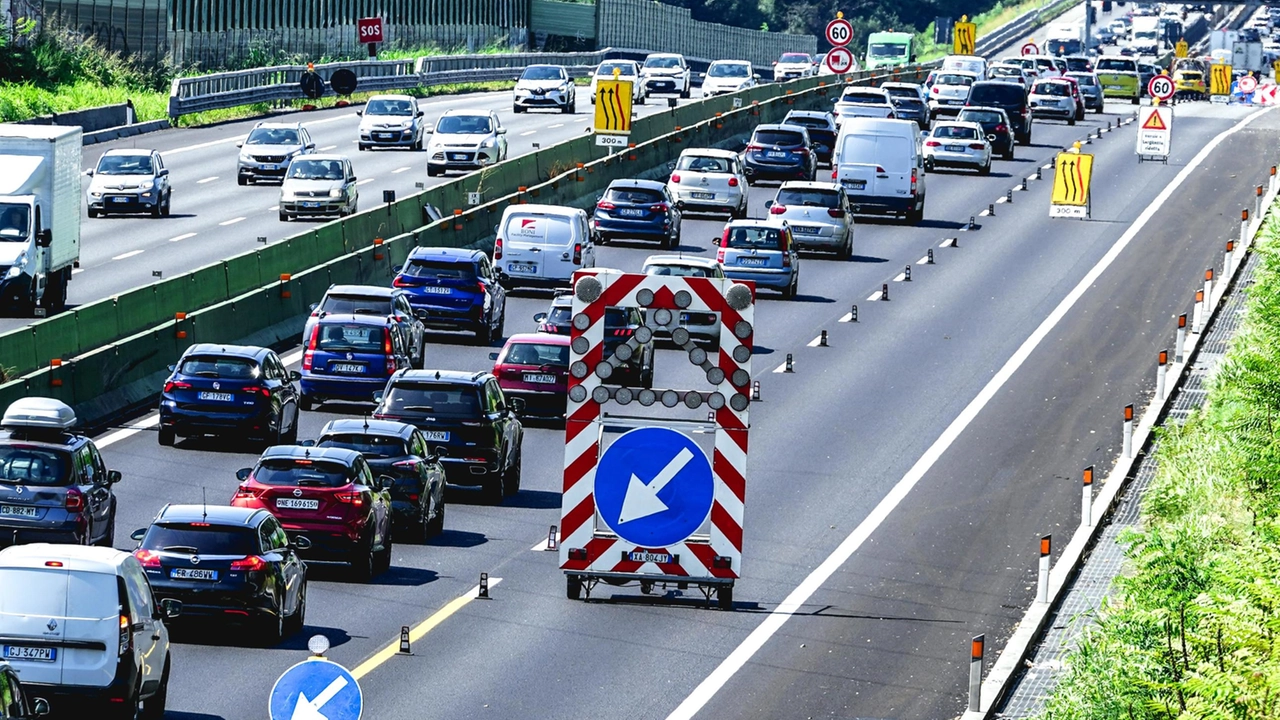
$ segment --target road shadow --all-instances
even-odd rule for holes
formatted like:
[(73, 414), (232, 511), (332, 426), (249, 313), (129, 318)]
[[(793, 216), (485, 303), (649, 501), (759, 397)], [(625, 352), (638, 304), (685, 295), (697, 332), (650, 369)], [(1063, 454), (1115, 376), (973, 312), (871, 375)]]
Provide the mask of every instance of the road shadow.
[(962, 228), (967, 227), (967, 223), (934, 219), (925, 219), (916, 225), (916, 227), (923, 228), (954, 230), (958, 230)]
[(854, 255), (850, 257), (852, 262), (865, 263), (884, 263), (888, 262), (888, 259), (874, 256)]
[[(229, 436), (197, 436), (178, 439), (173, 447), (181, 450), (205, 452), (223, 454), (251, 454), (256, 456), (261, 454), (265, 446), (263, 442), (254, 442), (241, 437), (234, 437)], [(144, 431), (154, 433), (158, 432), (158, 428), (145, 428)], [(253, 462), (249, 462), (246, 466), (252, 466)]]
[(372, 396), (369, 402), (363, 403), (348, 400), (334, 401), (326, 401), (320, 404), (313, 404), (313, 408), (310, 412), (342, 415), (348, 417), (353, 416), (357, 418), (371, 416), (377, 406), (372, 401)]
[(805, 294), (798, 294), (792, 298), (793, 302), (828, 304), (836, 302), (835, 299), (822, 296)]
[(428, 584), (438, 579), (438, 575), (435, 571), (416, 568), (397, 566), (393, 564), (388, 570), (375, 578), (371, 584), (377, 586), (406, 587), (420, 587)]
[(561, 507), (561, 493), (549, 491), (520, 490), (520, 492), (504, 501), (502, 506), (507, 507), (526, 509), (556, 509)]
[(262, 632), (249, 626), (241, 626), (219, 623), (209, 623), (194, 627), (188, 627), (178, 624), (170, 629), (171, 639), (178, 644), (217, 647), (251, 647), (258, 650), (306, 652), (308, 639), (317, 634), (326, 635), (332, 648), (350, 642), (350, 636), (343, 629), (306, 624), (302, 630), (286, 638), (276, 645), (265, 647), (259, 641)]
[(443, 532), (427, 541), (427, 545), (440, 547), (463, 548), (472, 548), (487, 543), (487, 538), (484, 534), (447, 528)]
[(174, 711), (167, 711), (164, 716), (164, 720), (229, 720), (221, 715), (212, 715), (204, 713), (197, 713)]
[(757, 356), (774, 354), (775, 350), (766, 346), (759, 345), (755, 345), (752, 349), (752, 353)]

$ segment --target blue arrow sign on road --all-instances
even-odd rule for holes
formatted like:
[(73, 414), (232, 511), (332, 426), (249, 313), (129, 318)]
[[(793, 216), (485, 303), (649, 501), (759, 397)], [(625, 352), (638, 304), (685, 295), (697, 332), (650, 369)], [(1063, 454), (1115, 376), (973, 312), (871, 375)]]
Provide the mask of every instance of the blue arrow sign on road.
[(711, 466), (704, 452), (691, 438), (677, 431), (659, 427), (649, 427), (629, 431), (613, 442), (602, 455), (596, 469), (594, 491), (597, 508), (604, 522), (623, 540), (643, 548), (663, 548), (686, 540), (707, 520), (713, 502), (714, 484)]
[(312, 659), (297, 664), (285, 671), (275, 683), (269, 701), (270, 720), (359, 720), (362, 714), (363, 704), (362, 693), (356, 680), (346, 669), (335, 663), (321, 659)]

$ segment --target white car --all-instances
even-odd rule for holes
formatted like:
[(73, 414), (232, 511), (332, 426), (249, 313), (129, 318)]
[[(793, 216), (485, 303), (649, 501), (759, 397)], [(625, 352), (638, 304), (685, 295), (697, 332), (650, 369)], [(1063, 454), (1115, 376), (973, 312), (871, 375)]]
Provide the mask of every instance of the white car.
[(969, 96), (971, 87), (980, 78), (972, 73), (956, 71), (952, 72), (944, 71), (938, 74), (930, 90), (929, 97), (929, 111), (931, 119), (941, 114), (955, 114), (964, 106)]
[(1044, 118), (1063, 120), (1074, 126), (1076, 119), (1083, 115), (1083, 110), (1078, 103), (1073, 92), (1072, 82), (1065, 79), (1049, 79), (1037, 81), (1033, 86), (1028, 96), (1028, 103), (1033, 120)]
[(974, 169), (985, 175), (990, 173), (992, 161), (992, 153), (990, 143), (983, 133), (982, 127), (974, 123), (950, 121), (941, 121), (935, 124), (924, 144), (925, 170), (931, 172), (940, 167), (957, 167)]
[(1006, 64), (1000, 63), (991, 66), (988, 71), (987, 79), (994, 80), (1000, 80), (1019, 83), (1026, 89), (1029, 89), (1032, 79), (1026, 70), (1020, 65)]
[(548, 205), (520, 204), (506, 207), (497, 229), (492, 258), (505, 288), (569, 286), (574, 272), (595, 266), (594, 246), (586, 212), (581, 209)]
[(844, 123), (847, 119), (855, 117), (867, 117), (892, 119), (896, 117), (895, 108), (887, 91), (875, 87), (847, 87), (832, 109), (832, 113), (838, 126)]
[[(641, 81), (639, 64), (634, 61), (626, 60), (609, 60), (601, 63), (596, 69), (592, 76), (590, 88), (590, 101), (593, 106), (596, 102), (598, 82), (602, 80), (618, 80), (632, 82), (632, 98), (633, 104), (645, 104), (648, 93), (643, 82)], [(618, 71), (615, 77), (615, 70)]]
[(118, 148), (109, 150), (101, 156), (95, 169), (86, 172), (92, 179), (87, 190), (88, 216), (92, 218), (111, 213), (130, 213), (145, 212), (154, 217), (170, 215), (172, 190), (168, 171), (159, 152), (155, 150)]
[(557, 65), (529, 65), (522, 73), (513, 90), (513, 112), (519, 114), (529, 109), (544, 108), (556, 109), (563, 113), (571, 114), (576, 112), (576, 86), (565, 67)]
[(814, 76), (818, 71), (813, 57), (805, 53), (789, 53), (782, 54), (779, 60), (773, 64), (774, 81), (780, 82)]
[(678, 208), (685, 212), (728, 212), (732, 217), (741, 218), (746, 217), (748, 205), (747, 182), (739, 156), (735, 153), (723, 150), (703, 148), (691, 148), (683, 151), (677, 161), (667, 184), (668, 191)]
[(439, 176), (450, 170), (475, 170), (500, 162), (507, 158), (508, 146), (506, 128), (502, 126), (496, 112), (479, 109), (451, 109), (442, 114), (434, 128), (427, 130), (433, 134), (428, 146), (428, 176)]
[(790, 225), (795, 245), (801, 250), (817, 250), (835, 253), (839, 259), (846, 260), (852, 257), (853, 247), (854, 222), (851, 205), (844, 189), (839, 183), (827, 182), (787, 181), (782, 183), (774, 199), (766, 203), (772, 220), (785, 219)]
[(710, 64), (706, 73), (702, 74), (702, 97), (708, 97), (741, 91), (756, 86), (759, 75), (755, 74), (751, 63), (747, 61), (735, 60), (717, 60)]
[(423, 119), (424, 113), (418, 107), (415, 99), (406, 95), (378, 95), (370, 99), (362, 110), (356, 112), (361, 118), (359, 126), (358, 150), (365, 151), (373, 147), (399, 147), (419, 150), (423, 149), (425, 123)]
[[(719, 262), (710, 258), (679, 255), (652, 255), (644, 260), (642, 271), (645, 275), (679, 277), (698, 277), (720, 279), (725, 277), (723, 268)], [(686, 329), (692, 342), (718, 348), (721, 330), (719, 315), (713, 312), (680, 311), (678, 318), (678, 327)], [(670, 331), (655, 328), (654, 333), (655, 338), (670, 340), (672, 335)]]
[(647, 56), (641, 68), (641, 78), (647, 94), (677, 94), (682, 98), (689, 98), (691, 94), (691, 71), (683, 55), (671, 53), (654, 53)]

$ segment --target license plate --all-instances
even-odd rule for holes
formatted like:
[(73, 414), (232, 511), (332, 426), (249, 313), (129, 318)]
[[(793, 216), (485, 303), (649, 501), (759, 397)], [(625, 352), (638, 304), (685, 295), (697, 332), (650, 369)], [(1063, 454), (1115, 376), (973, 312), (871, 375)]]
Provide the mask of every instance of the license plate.
[(32, 507), (28, 507), (4, 505), (0, 505), (0, 516), (11, 516), (35, 518), (38, 514), (37, 508)]
[(527, 373), (522, 376), (525, 383), (554, 384), (556, 381), (556, 376), (551, 374), (531, 374)]
[(130, 198), (126, 197), (121, 197), (117, 196), (111, 198), (112, 202), (119, 203), (124, 203), (129, 202)]
[(321, 203), (317, 202), (301, 202), (301, 206), (305, 208), (317, 208), (321, 206)]
[(767, 263), (766, 258), (738, 258), (738, 264), (742, 266), (757, 267), (764, 267)]
[(665, 564), (670, 563), (672, 559), (670, 554), (666, 553), (634, 552), (629, 552), (628, 559), (633, 562), (652, 563), (658, 563)]
[(336, 373), (353, 374), (361, 374), (365, 372), (365, 368), (363, 365), (350, 363), (335, 363), (330, 365), (331, 370)]
[(963, 152), (965, 148), (961, 145), (946, 145), (945, 147), (946, 151), (951, 152)]
[(451, 153), (448, 157), (452, 160), (459, 161), (463, 161), (467, 159), (467, 157), (465, 154), (457, 153)]
[(388, 140), (394, 138), (394, 134), (390, 133), (376, 133), (374, 138), (379, 139)]
[(423, 431), (423, 436), (427, 441), (446, 442), (450, 440), (450, 431)]
[(792, 229), (795, 234), (806, 235), (815, 235), (820, 234), (820, 228), (811, 226), (792, 226)]
[(715, 198), (715, 193), (705, 193), (695, 192), (691, 193), (692, 199), (705, 200), (711, 200)]
[(282, 509), (314, 510), (318, 510), (319, 505), (319, 501), (315, 499), (278, 498), (276, 501), (276, 507)]
[(844, 182), (845, 187), (854, 190), (864, 190), (866, 186), (866, 181), (860, 180), (856, 180), (848, 181), (848, 180)]
[(56, 658), (56, 649), (49, 647), (38, 647), (18, 646), (4, 645), (4, 656), (6, 659), (30, 661), (45, 662), (53, 662)]
[(534, 274), (537, 272), (537, 268), (536, 264), (528, 264), (512, 263), (507, 266), (510, 273)]
[(176, 579), (213, 581), (217, 580), (217, 571), (207, 569), (175, 568), (170, 571), (170, 578)]
[(450, 289), (446, 287), (430, 286), (420, 288), (420, 291), (425, 294), (429, 294), (446, 295), (451, 293)]
[(279, 165), (275, 164), (261, 164), (261, 170), (268, 171), (275, 171), (279, 169)]
[(777, 151), (771, 151), (766, 153), (766, 156), (770, 158), (785, 158), (789, 156), (789, 153), (785, 152)]
[(234, 399), (232, 393), (212, 392), (200, 391), (197, 395), (198, 399), (201, 400), (223, 402), (230, 402)]
[(625, 217), (641, 217), (645, 214), (644, 210), (625, 208), (618, 211), (618, 215)]

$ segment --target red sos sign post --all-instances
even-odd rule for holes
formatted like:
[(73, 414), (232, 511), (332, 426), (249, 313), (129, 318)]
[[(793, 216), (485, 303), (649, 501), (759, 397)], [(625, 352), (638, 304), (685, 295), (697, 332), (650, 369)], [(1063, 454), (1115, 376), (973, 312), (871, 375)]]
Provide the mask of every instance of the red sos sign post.
[(382, 18), (378, 17), (358, 18), (357, 25), (358, 42), (368, 44), (370, 57), (376, 57), (376, 46), (384, 41), (383, 22)]

